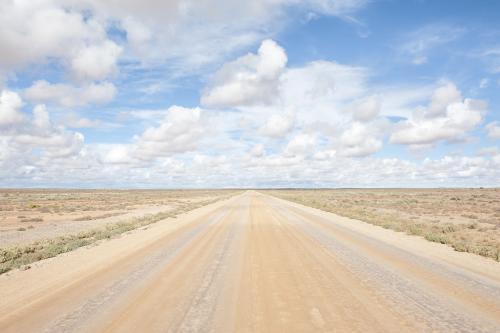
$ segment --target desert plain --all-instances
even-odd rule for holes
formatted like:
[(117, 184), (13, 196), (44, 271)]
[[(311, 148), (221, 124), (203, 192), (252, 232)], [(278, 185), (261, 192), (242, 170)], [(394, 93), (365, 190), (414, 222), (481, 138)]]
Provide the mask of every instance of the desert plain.
[(1, 190), (0, 195), (0, 240), (2, 273), (0, 277), (0, 332), (8, 332), (369, 332), (498, 332), (500, 328), (500, 265), (498, 261), (499, 237), (500, 191), (496, 189), (339, 189), (335, 190), (126, 190)]

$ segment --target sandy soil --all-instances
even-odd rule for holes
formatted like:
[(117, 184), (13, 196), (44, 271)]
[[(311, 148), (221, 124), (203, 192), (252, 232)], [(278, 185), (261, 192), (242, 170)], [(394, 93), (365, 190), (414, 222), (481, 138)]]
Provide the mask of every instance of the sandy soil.
[(490, 227), (500, 225), (500, 188), (479, 188), (429, 189), (402, 189), (351, 189), (293, 190), (270, 190), (266, 192), (282, 198), (312, 206), (316, 205), (332, 212), (346, 213), (343, 215), (354, 215), (373, 214), (387, 216), (393, 219), (410, 220), (422, 223), (447, 224), (467, 224), (476, 223), (481, 226)]
[(491, 258), (500, 262), (500, 188), (470, 188), (468, 189), (333, 189), (311, 190), (270, 190), (265, 193), (287, 200), (366, 222), (389, 229), (423, 237), (428, 241), (446, 244), (461, 252), (468, 252)]
[(155, 206), (139, 208), (133, 210), (119, 215), (82, 221), (78, 221), (63, 219), (59, 219), (56, 221), (51, 220), (38, 223), (36, 228), (22, 228), (25, 230), (19, 230), (13, 227), (0, 231), (0, 246), (7, 247), (17, 245), (24, 245), (36, 241), (44, 239), (53, 238), (64, 235), (77, 233), (81, 231), (93, 229), (108, 224), (116, 223), (138, 217), (142, 217), (148, 214), (156, 214), (156, 213), (173, 211), (176, 207), (175, 205), (163, 205), (161, 206)]
[(496, 332), (500, 331), (500, 263), (468, 253), (454, 252), (451, 248), (411, 236), (250, 191), (227, 200), (203, 207), (174, 219), (169, 219), (93, 247), (85, 248), (34, 264), (31, 269), (23, 271), (16, 270), (0, 276), (0, 332), (308, 332), (312, 331), (369, 332)]
[(229, 191), (179, 190), (27, 190), (0, 190), (0, 248), (28, 244), (34, 241), (53, 238), (68, 234), (72, 234), (101, 227), (110, 224), (127, 221), (153, 214), (171, 212), (185, 208), (189, 210), (191, 205), (215, 199), (227, 195)]

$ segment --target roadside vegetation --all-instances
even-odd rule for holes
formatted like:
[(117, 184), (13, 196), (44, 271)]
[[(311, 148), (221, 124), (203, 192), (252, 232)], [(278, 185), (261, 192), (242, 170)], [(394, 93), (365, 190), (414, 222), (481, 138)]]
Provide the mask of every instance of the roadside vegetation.
[(147, 215), (112, 224), (99, 228), (49, 239), (40, 240), (27, 245), (4, 248), (0, 248), (0, 274), (4, 273), (16, 268), (22, 268), (27, 269), (31, 263), (56, 256), (60, 254), (74, 250), (80, 247), (90, 245), (102, 240), (116, 237), (126, 232), (155, 223), (168, 218), (174, 218), (181, 214), (206, 205), (235, 196), (236, 192), (230, 192), (211, 199), (183, 204), (179, 207), (170, 211)]
[(453, 247), (456, 251), (473, 253), (500, 261), (500, 189), (340, 189), (336, 190), (274, 190), (265, 192), (277, 197), (376, 225), (389, 229), (423, 237), (429, 241), (445, 244)]

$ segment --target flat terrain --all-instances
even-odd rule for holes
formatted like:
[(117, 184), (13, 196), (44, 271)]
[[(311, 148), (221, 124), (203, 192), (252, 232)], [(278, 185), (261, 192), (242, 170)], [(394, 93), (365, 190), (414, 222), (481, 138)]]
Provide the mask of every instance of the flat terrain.
[(123, 221), (160, 213), (177, 212), (183, 212), (226, 195), (233, 191), (201, 190), (49, 190), (45, 189), (35, 190), (25, 190), (13, 189), (11, 190), (0, 190), (0, 247), (25, 244), (35, 241), (87, 230)]
[(389, 229), (423, 237), (429, 241), (446, 244), (461, 252), (469, 252), (492, 258), (496, 261), (500, 261), (500, 189), (335, 189), (331, 190), (278, 190), (265, 192), (275, 196), (344, 216), (357, 219)]
[(447, 246), (280, 199), (252, 191), (244, 193), (150, 225), (92, 247), (83, 247), (71, 252), (33, 264), (29, 270), (14, 270), (0, 276), (0, 332), (309, 332), (313, 331), (338, 332), (500, 332), (500, 263), (474, 254), (458, 252)]

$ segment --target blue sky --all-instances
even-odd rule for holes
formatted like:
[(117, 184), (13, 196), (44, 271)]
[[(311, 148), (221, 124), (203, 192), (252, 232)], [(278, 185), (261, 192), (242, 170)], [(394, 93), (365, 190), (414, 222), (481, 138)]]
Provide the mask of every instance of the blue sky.
[(283, 0), (229, 1), (144, 0), (108, 1), (84, 0), (0, 1), (0, 185), (4, 187), (284, 187), (374, 187), (395, 186), (424, 187), (500, 186), (500, 4), (496, 1)]

